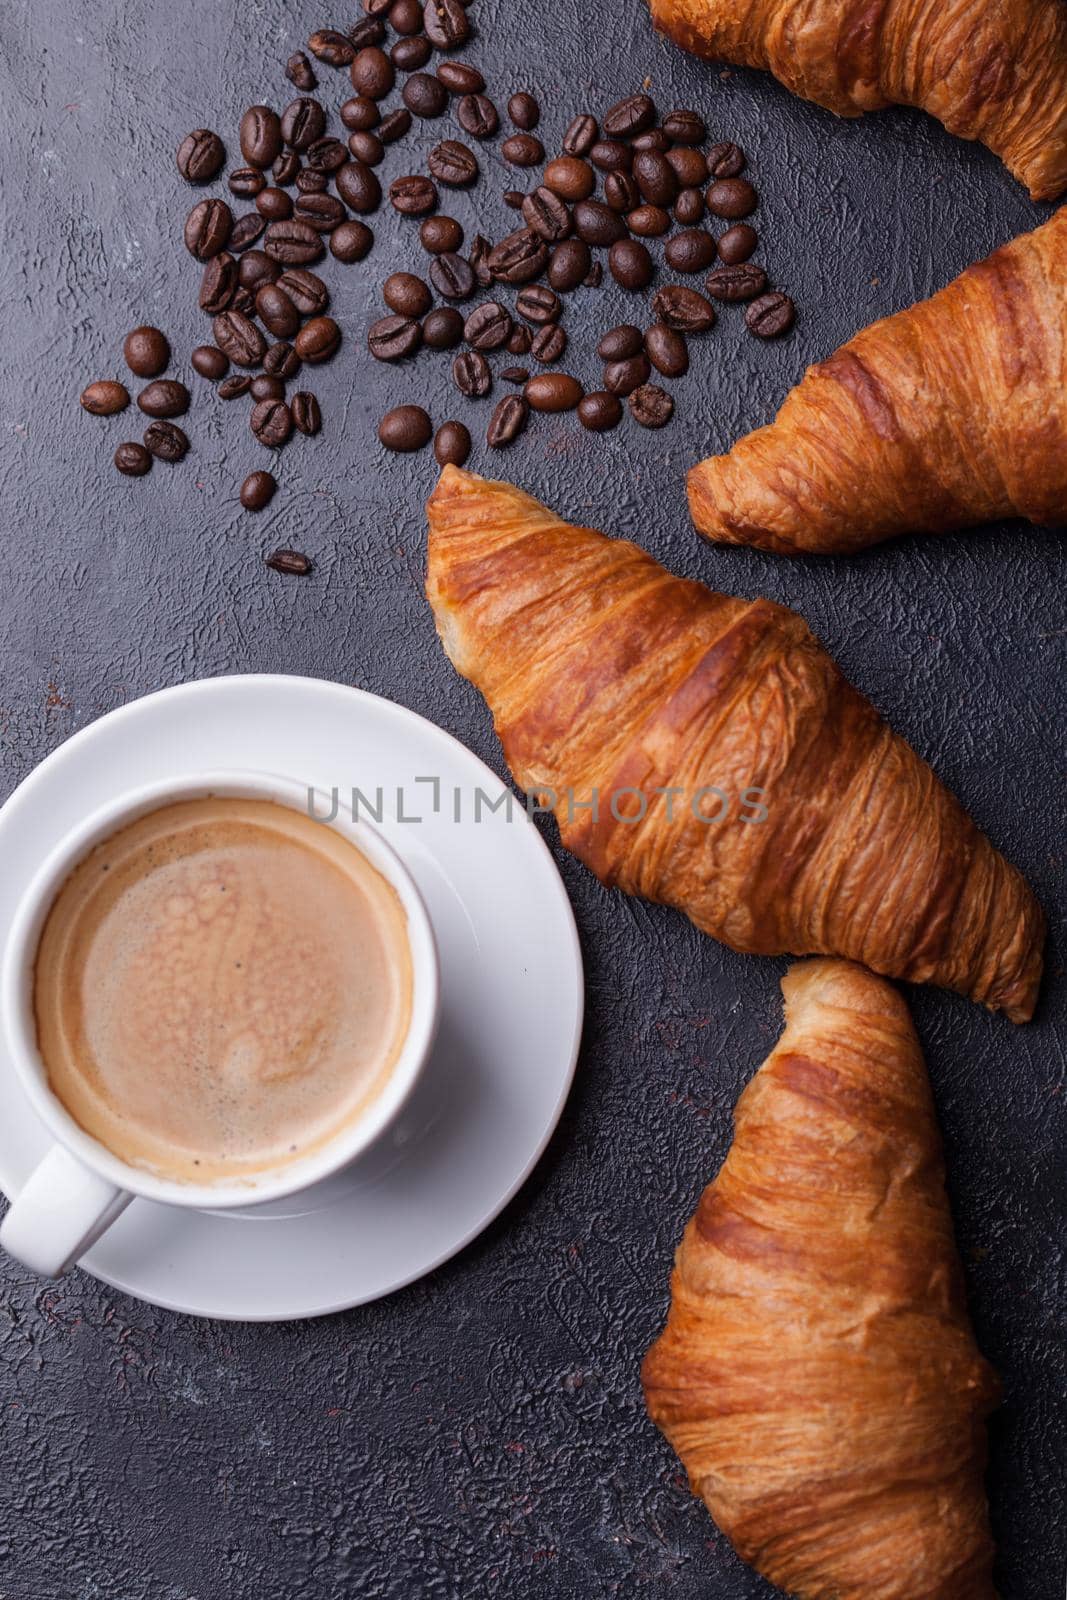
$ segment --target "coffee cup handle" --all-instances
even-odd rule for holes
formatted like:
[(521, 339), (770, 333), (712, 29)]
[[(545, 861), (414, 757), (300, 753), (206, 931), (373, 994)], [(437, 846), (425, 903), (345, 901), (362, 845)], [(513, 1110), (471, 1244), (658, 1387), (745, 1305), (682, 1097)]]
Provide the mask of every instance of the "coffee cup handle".
[(61, 1145), (56, 1143), (31, 1174), (0, 1224), (0, 1246), (37, 1273), (52, 1278), (61, 1276), (94, 1244), (131, 1201), (132, 1195), (107, 1181), (77, 1159)]

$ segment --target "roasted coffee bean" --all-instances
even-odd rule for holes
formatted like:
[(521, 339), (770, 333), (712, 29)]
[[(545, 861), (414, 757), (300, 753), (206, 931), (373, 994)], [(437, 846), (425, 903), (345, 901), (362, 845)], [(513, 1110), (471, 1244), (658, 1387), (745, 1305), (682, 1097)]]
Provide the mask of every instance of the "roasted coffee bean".
[(249, 392), (252, 380), (249, 374), (236, 374), (227, 378), (218, 385), (217, 393), (221, 399), (226, 401), (237, 398)]
[(485, 81), (481, 71), (465, 62), (453, 61), (445, 61), (440, 64), (436, 73), (452, 94), (468, 95), (482, 93), (485, 88)]
[(501, 370), (499, 376), (504, 381), (517, 384), (524, 384), (530, 376), (529, 370), (523, 367), (515, 366), (510, 366)]
[(678, 178), (673, 167), (664, 154), (650, 150), (642, 150), (635, 155), (632, 172), (643, 197), (648, 203), (666, 208), (674, 202), (679, 188)]
[(319, 138), (307, 149), (305, 159), (312, 172), (326, 174), (334, 172), (344, 165), (348, 158), (345, 145), (338, 139), (329, 136)]
[(213, 324), (213, 334), (215, 343), (235, 365), (246, 367), (259, 366), (266, 348), (266, 341), (261, 331), (250, 318), (239, 311), (230, 308), (215, 318)]
[(301, 391), (294, 394), (290, 402), (290, 411), (293, 425), (296, 430), (307, 436), (317, 435), (321, 428), (321, 412), (318, 400), (312, 392)]
[(702, 229), (689, 229), (675, 235), (668, 240), (663, 251), (667, 265), (675, 271), (688, 274), (704, 270), (716, 257), (716, 244), (712, 236)]
[(264, 558), (266, 565), (281, 574), (289, 576), (305, 576), (310, 574), (313, 569), (312, 561), (304, 554), (288, 548), (280, 548)]
[(462, 187), (474, 182), (479, 174), (479, 163), (472, 151), (465, 145), (457, 141), (448, 139), (440, 142), (429, 153), (428, 164), (431, 175), (440, 182), (452, 187)]
[(261, 190), (256, 199), (256, 208), (267, 221), (276, 221), (287, 220), (293, 213), (293, 200), (282, 187), (268, 186)]
[(522, 324), (516, 324), (513, 328), (506, 347), (509, 354), (516, 356), (523, 356), (529, 353), (532, 345), (533, 336), (530, 328)]
[(516, 311), (526, 320), (536, 325), (541, 325), (558, 320), (563, 311), (563, 305), (558, 295), (546, 286), (535, 284), (522, 289), (516, 298)]
[(294, 215), (321, 234), (328, 234), (349, 218), (347, 210), (336, 196), (324, 193), (320, 194), (302, 194), (295, 203)]
[(566, 155), (576, 157), (585, 157), (597, 141), (599, 130), (596, 119), (588, 113), (582, 113), (573, 118), (564, 134), (562, 141), (562, 149)]
[(606, 175), (603, 188), (605, 202), (616, 213), (627, 214), (638, 207), (641, 202), (641, 195), (633, 176), (627, 172), (613, 172)]
[(615, 140), (598, 140), (589, 150), (588, 159), (596, 167), (603, 172), (630, 171), (633, 160), (633, 152), (630, 147)]
[(795, 305), (791, 298), (780, 292), (770, 292), (751, 302), (746, 308), (744, 315), (745, 324), (749, 331), (758, 337), (766, 339), (780, 336), (792, 328), (795, 321)]
[(456, 219), (446, 215), (435, 215), (427, 218), (420, 224), (419, 237), (423, 248), (430, 254), (438, 255), (444, 252), (454, 252), (458, 250), (463, 241), (463, 229)]
[(491, 372), (487, 361), (483, 355), (476, 351), (465, 351), (455, 357), (452, 367), (453, 379), (460, 392), (470, 398), (480, 398), (488, 394), (492, 386)]
[(388, 449), (399, 452), (411, 452), (422, 448), (429, 442), (433, 431), (430, 417), (422, 407), (415, 405), (402, 405), (387, 412), (381, 419), (378, 429), (378, 437), (382, 445)]
[(212, 315), (222, 312), (230, 305), (238, 285), (238, 261), (225, 250), (207, 262), (201, 281), (198, 298), (200, 309)]
[(759, 237), (755, 229), (746, 223), (739, 223), (727, 230), (718, 240), (718, 253), (721, 260), (731, 266), (748, 261), (758, 246)]
[(283, 272), (278, 280), (279, 286), (285, 291), (301, 313), (306, 316), (320, 316), (329, 304), (329, 293), (323, 280), (316, 274), (304, 268), (296, 267)]
[(308, 41), (308, 48), (317, 59), (334, 68), (340, 68), (350, 64), (355, 54), (355, 47), (350, 37), (332, 29), (321, 29), (313, 32)]
[(239, 494), (240, 503), (246, 510), (257, 511), (264, 509), (273, 497), (277, 486), (276, 481), (271, 473), (261, 470), (251, 473), (242, 483)]
[(708, 293), (716, 300), (733, 303), (750, 301), (763, 294), (767, 287), (767, 278), (765, 270), (756, 263), (749, 262), (717, 267), (706, 279)]
[(153, 418), (171, 418), (184, 414), (188, 409), (190, 397), (186, 386), (177, 380), (157, 379), (145, 386), (137, 398), (138, 407), (147, 415)]
[(421, 342), (422, 332), (419, 323), (412, 318), (394, 314), (379, 319), (369, 327), (367, 339), (368, 350), (378, 361), (395, 362), (414, 354)]
[(547, 251), (544, 241), (533, 229), (528, 227), (511, 233), (492, 249), (488, 258), (489, 269), (495, 278), (514, 284), (526, 283), (540, 276), (547, 260)]
[(487, 444), (494, 449), (504, 448), (513, 442), (526, 428), (530, 413), (530, 404), (523, 395), (507, 395), (497, 404), (489, 423), (486, 436)]
[(674, 219), (687, 229), (700, 222), (704, 215), (705, 209), (703, 192), (699, 187), (681, 189), (677, 198), (673, 210)]
[(667, 285), (658, 290), (652, 300), (652, 309), (661, 322), (671, 329), (686, 333), (696, 333), (706, 331), (713, 327), (716, 321), (716, 312), (711, 303), (698, 291), (683, 285)]
[(242, 167), (231, 172), (227, 181), (231, 193), (240, 198), (255, 198), (264, 188), (266, 180), (262, 171), (254, 167)]
[(302, 266), (318, 260), (323, 253), (324, 246), (318, 233), (305, 222), (295, 219), (273, 222), (267, 228), (263, 244), (264, 252), (285, 266)]
[(451, 420), (442, 425), (437, 431), (434, 441), (434, 455), (439, 465), (443, 467), (448, 464), (461, 468), (468, 458), (471, 450), (471, 437), (469, 431), (462, 422)]
[(604, 384), (606, 389), (614, 395), (623, 397), (627, 396), (648, 380), (651, 370), (650, 362), (643, 350), (631, 357), (607, 363), (604, 370)]
[(456, 114), (461, 127), (473, 137), (482, 139), (494, 136), (499, 126), (499, 118), (495, 106), (485, 95), (480, 94), (465, 94), (458, 103)]
[(273, 109), (263, 105), (254, 105), (245, 111), (240, 121), (239, 134), (240, 147), (245, 160), (248, 164), (264, 169), (271, 166), (281, 151), (283, 142), (279, 117)]
[(706, 154), (706, 164), (710, 176), (717, 179), (734, 179), (743, 171), (746, 164), (745, 154), (739, 146), (731, 142), (713, 145)]
[(472, 269), (467, 261), (453, 251), (444, 251), (436, 256), (430, 268), (430, 280), (437, 293), (447, 300), (460, 301), (468, 299), (475, 289), (475, 277)]
[(299, 328), (301, 320), (300, 313), (287, 294), (274, 283), (263, 284), (254, 297), (256, 313), (266, 328), (279, 339), (289, 339)]
[(128, 406), (130, 399), (129, 393), (125, 386), (119, 382), (111, 380), (100, 380), (89, 384), (80, 397), (80, 403), (86, 411), (94, 415), (107, 416), (119, 413)]
[(428, 348), (436, 350), (445, 350), (454, 348), (462, 339), (464, 323), (461, 314), (452, 307), (441, 307), (429, 313), (425, 318), (422, 325), (422, 341)]
[(384, 158), (385, 148), (380, 138), (374, 132), (354, 132), (349, 136), (348, 147), (351, 156), (371, 167), (379, 165)]
[[(362, 215), (373, 213), (380, 204), (382, 196), (381, 183), (371, 167), (361, 160), (353, 159), (340, 168), (334, 175), (334, 184), (338, 194), (350, 209)], [(410, 180), (397, 180), (401, 182)]]
[(383, 144), (388, 145), (405, 135), (410, 130), (412, 123), (411, 113), (404, 107), (398, 107), (383, 117), (376, 131)]
[(349, 70), (351, 83), (357, 94), (377, 101), (387, 96), (394, 86), (395, 70), (389, 57), (380, 46), (373, 45), (360, 50), (352, 62)]
[(479, 233), (472, 240), (468, 257), (468, 261), (474, 275), (475, 283), (480, 287), (487, 288), (493, 283), (493, 274), (488, 261), (492, 247), (487, 239)]
[(260, 443), (272, 449), (282, 448), (288, 440), (292, 431), (292, 422), (289, 408), (283, 399), (264, 399), (253, 406), (250, 416), (250, 429)]
[(273, 181), (276, 185), (283, 186), (291, 185), (301, 174), (301, 165), (298, 153), (287, 149), (280, 154), (272, 165), (271, 172)]
[[(295, 52), (288, 59), (285, 70), (285, 75), (293, 85), (304, 93), (313, 90), (317, 84), (317, 80), (307, 55), (303, 52)], [(349, 48), (352, 48), (349, 40)]]
[(595, 187), (595, 174), (588, 163), (576, 157), (564, 155), (553, 159), (545, 168), (544, 185), (566, 201), (574, 202), (586, 199), (592, 194)]
[(599, 261), (595, 261), (591, 265), (583, 281), (584, 286), (592, 288), (599, 288), (603, 280), (603, 270), (602, 265)]
[(474, 308), (466, 320), (464, 326), (464, 338), (473, 349), (483, 352), (493, 351), (505, 345), (512, 329), (512, 319), (505, 307), (496, 302), (486, 302)]
[(331, 254), (342, 263), (349, 264), (363, 260), (372, 248), (374, 236), (371, 230), (364, 223), (354, 220), (350, 220), (340, 224), (331, 234), (329, 244)]
[(123, 345), (123, 355), (129, 369), (140, 377), (155, 377), (164, 371), (169, 363), (171, 353), (168, 339), (159, 329), (149, 325), (142, 325), (132, 330), (126, 335)]
[(197, 260), (206, 261), (226, 247), (233, 225), (232, 213), (228, 205), (220, 199), (205, 199), (197, 204), (189, 214), (184, 227), (184, 239), (186, 247)]
[(216, 177), (225, 162), (225, 151), (222, 141), (216, 133), (207, 129), (197, 129), (187, 135), (178, 148), (176, 159), (179, 172), (186, 181), (197, 184), (208, 183)]
[(699, 187), (704, 185), (709, 177), (705, 158), (699, 150), (687, 147), (671, 148), (666, 153), (665, 158), (675, 174), (680, 187)]
[(548, 267), (548, 280), (552, 288), (562, 293), (570, 292), (583, 283), (590, 269), (591, 259), (589, 248), (584, 240), (571, 238), (553, 247)]
[(406, 37), (420, 34), (424, 24), (423, 7), (418, 0), (393, 0), (388, 13), (388, 20), (394, 31)]
[(550, 244), (568, 237), (573, 230), (571, 213), (565, 202), (547, 186), (539, 186), (523, 200), (522, 215), (529, 228)]
[(515, 166), (522, 167), (532, 167), (540, 164), (544, 158), (544, 147), (540, 140), (530, 134), (515, 134), (505, 140), (501, 147), (501, 153), (506, 161)]
[(353, 132), (368, 131), (377, 127), (381, 119), (380, 111), (376, 102), (365, 96), (357, 96), (345, 100), (340, 109), (340, 118), (345, 128)]
[(671, 219), (668, 212), (655, 205), (643, 205), (628, 214), (626, 218), (627, 225), (631, 233), (640, 238), (660, 237), (669, 231), (671, 224)]
[(673, 379), (683, 376), (689, 369), (688, 351), (685, 340), (680, 332), (662, 322), (656, 322), (646, 332), (644, 342), (646, 352), (653, 366), (665, 377)]
[(143, 441), (146, 449), (157, 459), (170, 463), (175, 463), (183, 459), (190, 447), (190, 442), (186, 433), (174, 423), (160, 420), (150, 424), (143, 434)]
[(119, 444), (113, 456), (113, 462), (118, 471), (128, 476), (144, 476), (152, 467), (152, 456), (142, 444), (130, 441)]
[(530, 348), (530, 353), (540, 364), (549, 365), (561, 359), (567, 347), (568, 337), (564, 329), (557, 323), (548, 323), (541, 327), (534, 336)]
[(285, 145), (300, 152), (306, 151), (323, 137), (325, 126), (325, 113), (321, 104), (313, 98), (301, 97), (291, 102), (281, 114), (280, 129)]
[(255, 211), (243, 215), (236, 220), (228, 243), (230, 252), (234, 254), (239, 254), (257, 241), (267, 228), (266, 220)]
[(597, 353), (604, 362), (617, 362), (626, 360), (640, 353), (643, 348), (643, 335), (640, 329), (631, 324), (624, 324), (615, 327), (604, 334), (597, 346)]
[(651, 281), (654, 270), (652, 259), (646, 247), (637, 240), (626, 238), (619, 240), (611, 246), (608, 258), (609, 269), (620, 287), (632, 291), (644, 289)]
[(267, 374), (260, 374), (252, 379), (249, 393), (254, 401), (258, 401), (266, 399), (283, 399), (285, 395), (285, 382), (275, 375)]
[(251, 292), (239, 286), (234, 294), (230, 308), (239, 312), (251, 318), (255, 316), (254, 296)]
[(280, 341), (271, 345), (265, 353), (263, 360), (264, 371), (269, 375), (276, 376), (287, 381), (295, 376), (302, 364), (293, 347), (288, 341)]
[(327, 360), (334, 355), (341, 341), (341, 330), (333, 318), (326, 316), (317, 316), (305, 323), (293, 341), (296, 352), (305, 363), (314, 364)]
[(587, 200), (578, 203), (574, 208), (573, 219), (575, 231), (588, 245), (606, 247), (625, 237), (627, 232), (625, 223), (620, 216), (606, 205), (596, 200)]
[(705, 195), (706, 208), (714, 216), (734, 220), (749, 216), (758, 206), (758, 197), (754, 188), (747, 180), (740, 178), (717, 179), (708, 188)]
[(536, 128), (540, 119), (540, 106), (532, 94), (522, 91), (512, 95), (508, 102), (508, 114), (513, 124), (522, 131), (529, 132)]
[(439, 201), (438, 192), (432, 180), (422, 175), (408, 175), (396, 179), (390, 184), (389, 193), (390, 202), (396, 211), (403, 215), (417, 217), (426, 215), (436, 209)]
[(564, 373), (545, 373), (531, 378), (524, 387), (524, 396), (532, 409), (539, 412), (556, 413), (573, 409), (580, 403), (584, 392), (580, 383), (571, 375)]
[(308, 169), (302, 169), (297, 176), (295, 186), (300, 194), (319, 194), (325, 192), (328, 186), (328, 175), (324, 172)]
[(371, 17), (383, 19), (387, 18), (394, 0), (362, 0), (363, 8), (366, 14)]
[(229, 361), (223, 352), (213, 345), (201, 345), (194, 349), (191, 356), (191, 363), (195, 371), (204, 378), (216, 381), (224, 377), (229, 368)]
[(437, 50), (450, 51), (463, 45), (470, 37), (471, 27), (462, 0), (426, 0), (423, 15), (423, 25), (427, 36)]
[(431, 293), (425, 281), (412, 273), (400, 271), (388, 275), (382, 287), (383, 300), (391, 311), (406, 317), (421, 317), (429, 310), (432, 303)]
[(348, 30), (348, 36), (356, 52), (366, 47), (380, 44), (384, 41), (386, 34), (384, 23), (378, 17), (366, 16)]
[(706, 124), (699, 114), (691, 110), (676, 110), (669, 113), (664, 119), (662, 125), (663, 132), (675, 145), (690, 146), (703, 145), (707, 136)]
[(622, 417), (622, 404), (616, 396), (606, 391), (595, 391), (584, 396), (577, 407), (579, 420), (586, 429), (596, 432), (604, 432), (616, 427)]
[(674, 403), (666, 391), (656, 385), (644, 384), (630, 394), (628, 404), (633, 419), (641, 426), (652, 429), (664, 427), (673, 415)]
[(525, 194), (521, 191), (515, 190), (506, 190), (502, 197), (505, 204), (510, 208), (514, 210), (520, 210), (523, 202), (525, 198)]
[(390, 49), (390, 60), (396, 69), (405, 73), (415, 72), (426, 66), (432, 55), (432, 47), (425, 35), (400, 38)]
[(645, 94), (634, 94), (613, 105), (602, 119), (602, 128), (609, 138), (630, 139), (650, 128), (655, 121), (656, 109), (652, 100)]
[(413, 115), (423, 119), (432, 119), (442, 115), (448, 105), (448, 91), (436, 76), (422, 72), (416, 72), (409, 77), (404, 86), (402, 96), (404, 103)]

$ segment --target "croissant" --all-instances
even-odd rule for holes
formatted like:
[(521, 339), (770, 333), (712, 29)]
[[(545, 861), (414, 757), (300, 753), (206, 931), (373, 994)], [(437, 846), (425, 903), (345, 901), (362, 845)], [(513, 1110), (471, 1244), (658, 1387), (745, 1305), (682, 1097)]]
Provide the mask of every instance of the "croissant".
[(707, 57), (771, 71), (790, 91), (847, 118), (899, 103), (932, 113), (953, 135), (985, 144), (1029, 190), (1033, 200), (1053, 199), (1067, 189), (1067, 13), (1061, 0), (649, 0), (654, 23), (684, 48)]
[(736, 1104), (734, 1141), (718, 1177), (705, 1190), (676, 1255), (667, 1325), (644, 1359), (642, 1378), (648, 1411), (682, 1459), (691, 1484), (742, 1557), (775, 1583), (804, 1600), (995, 1600), (983, 1475), (986, 1458), (985, 1419), (999, 1400), (998, 1379), (977, 1349), (967, 1314), (929, 1082), (906, 1006), (889, 984), (848, 963), (820, 959), (792, 967), (783, 982), (786, 1031)]
[(1067, 206), (1043, 226), (994, 252), (930, 299), (870, 326), (809, 371), (785, 401), (774, 423), (741, 439), (727, 456), (706, 459), (688, 473), (689, 501), (696, 527), (710, 539), (786, 552), (850, 552), (905, 531), (939, 532), (1017, 515), (1043, 525), (1067, 521)]
[(845, 955), (889, 975), (946, 985), (1020, 1022), (1031, 1016), (1040, 979), (1043, 918), (1021, 875), (1000, 857), (922, 761), (843, 677), (799, 616), (770, 601), (734, 599), (672, 576), (635, 545), (567, 524), (518, 488), (446, 467), (430, 501), (427, 592), (445, 650), (488, 699), (509, 766), (525, 791), (547, 793), (565, 844), (607, 884), (678, 907), (706, 932), (742, 952)]

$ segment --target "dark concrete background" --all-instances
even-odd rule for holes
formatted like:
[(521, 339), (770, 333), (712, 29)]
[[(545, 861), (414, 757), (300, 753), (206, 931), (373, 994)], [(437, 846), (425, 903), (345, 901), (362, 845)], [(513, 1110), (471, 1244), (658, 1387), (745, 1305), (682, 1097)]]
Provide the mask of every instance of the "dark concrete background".
[[(728, 1145), (732, 1102), (779, 1032), (779, 962), (740, 958), (698, 935), (677, 915), (611, 896), (562, 856), (588, 963), (589, 1017), (578, 1085), (538, 1173), (504, 1217), (457, 1260), (388, 1302), (311, 1324), (248, 1327), (198, 1322), (127, 1301), (81, 1274), (44, 1286), (7, 1260), (0, 1265), (0, 1597), (4, 1600), (168, 1600), (290, 1597), (658, 1596), (726, 1600), (769, 1595), (687, 1494), (673, 1456), (643, 1416), (637, 1363), (664, 1317), (669, 1259), (683, 1225)], [(471, 465), (512, 476), (566, 515), (635, 537), (675, 569), (735, 593), (766, 593), (801, 610), (857, 683), (932, 764), (1035, 887), (1054, 920), (1049, 975), (1037, 1021), (1017, 1029), (944, 992), (912, 992), (945, 1131), (957, 1221), (981, 1346), (1003, 1374), (1007, 1397), (993, 1427), (992, 1503), (1004, 1600), (1051, 1600), (1063, 1592), (1063, 1210), (1062, 888), (1063, 549), (1058, 536), (1015, 526), (891, 545), (860, 559), (795, 562), (699, 545), (684, 514), (683, 467), (769, 417), (802, 368), (872, 318), (909, 303), (1043, 216), (992, 158), (906, 111), (841, 125), (756, 75), (709, 70), (654, 37), (642, 3), (478, 0), (473, 48), (499, 103), (520, 86), (540, 94), (550, 154), (571, 111), (604, 107), (648, 76), (661, 107), (693, 104), (752, 153), (768, 267), (801, 308), (796, 334), (775, 347), (754, 343), (731, 313), (694, 352), (673, 428), (654, 436), (627, 425), (599, 442), (568, 419), (542, 420), (504, 457), (477, 449)], [(362, 346), (383, 275), (421, 260), (412, 225), (381, 211), (376, 251), (361, 267), (326, 266), (347, 343), (315, 380), (327, 422), (319, 440), (289, 446), (269, 513), (242, 515), (235, 491), (267, 454), (249, 437), (245, 402), (222, 405), (194, 378), (193, 457), (138, 483), (118, 478), (109, 456), (136, 425), (84, 416), (76, 398), (88, 379), (121, 374), (120, 339), (138, 321), (159, 322), (183, 362), (207, 331), (194, 303), (199, 271), (179, 242), (192, 194), (177, 177), (172, 152), (189, 127), (216, 126), (236, 157), (236, 122), (246, 103), (292, 97), (281, 67), (313, 27), (355, 20), (352, 0), (330, 14), (303, 0), (9, 0), (0, 11), (2, 125), (0, 743), (4, 794), (74, 730), (136, 695), (196, 676), (267, 669), (357, 682), (434, 718), (501, 768), (484, 705), (442, 657), (420, 587), (432, 459), (386, 460), (373, 431), (385, 406), (414, 398), (483, 432), (488, 410), (455, 397), (442, 356), (397, 371), (372, 364)], [(593, 380), (595, 338), (633, 307), (613, 288), (577, 295), (567, 310), (575, 371)], [(489, 180), (454, 209), (499, 237), (512, 223), (498, 141), (484, 150)], [(304, 583), (266, 573), (259, 556), (281, 542), (306, 549), (317, 569)], [(451, 126), (429, 123), (388, 154), (383, 176), (397, 176)], [(334, 109), (345, 95), (345, 77), (321, 69), (322, 97)]]

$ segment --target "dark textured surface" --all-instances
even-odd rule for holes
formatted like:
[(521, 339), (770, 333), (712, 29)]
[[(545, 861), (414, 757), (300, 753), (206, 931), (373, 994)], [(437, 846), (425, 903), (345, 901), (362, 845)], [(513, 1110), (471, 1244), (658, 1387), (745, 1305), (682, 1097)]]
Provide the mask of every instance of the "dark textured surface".
[[(684, 1222), (727, 1147), (734, 1098), (779, 1032), (778, 962), (743, 959), (700, 937), (677, 915), (613, 897), (564, 858), (588, 964), (589, 1020), (576, 1089), (546, 1159), (507, 1214), (457, 1260), (391, 1301), (313, 1324), (253, 1328), (202, 1323), (131, 1303), (80, 1274), (46, 1287), (6, 1260), (0, 1267), (0, 1595), (5, 1600), (171, 1600), (245, 1597), (659, 1596), (727, 1600), (771, 1594), (718, 1536), (643, 1413), (636, 1371), (664, 1313), (669, 1259)], [(1063, 551), (1059, 537), (1018, 527), (891, 545), (860, 559), (796, 562), (699, 546), (684, 513), (683, 466), (769, 417), (804, 366), (869, 320), (930, 292), (989, 249), (1044, 217), (988, 154), (903, 111), (848, 125), (792, 100), (770, 80), (706, 68), (653, 37), (642, 3), (477, 0), (478, 60), (500, 104), (519, 86), (543, 96), (549, 153), (572, 109), (601, 108), (648, 76), (662, 108), (692, 103), (752, 153), (769, 269), (801, 307), (797, 333), (775, 348), (750, 342), (733, 314), (695, 352), (670, 431), (584, 436), (574, 419), (540, 419), (515, 449), (490, 461), (569, 516), (634, 536), (674, 568), (735, 593), (763, 592), (801, 610), (857, 683), (933, 765), (1035, 887), (1054, 920), (1049, 973), (1037, 1021), (1019, 1030), (939, 991), (911, 993), (943, 1118), (958, 1227), (981, 1345), (1005, 1378), (1006, 1399), (993, 1428), (992, 1502), (1004, 1600), (1054, 1600), (1063, 1590), (1063, 1177), (1062, 773)], [(205, 335), (179, 231), (192, 194), (176, 176), (172, 151), (189, 127), (216, 126), (236, 158), (235, 122), (246, 103), (291, 98), (281, 65), (314, 26), (352, 20), (352, 0), (330, 16), (306, 1), (10, 0), (0, 10), (0, 99), (4, 112), (0, 482), (4, 573), (0, 602), (0, 782), (5, 793), (70, 733), (128, 698), (198, 675), (275, 669), (349, 680), (413, 706), (501, 765), (483, 705), (441, 655), (420, 589), (431, 457), (387, 461), (373, 437), (381, 409), (414, 398), (483, 432), (489, 408), (452, 399), (445, 357), (393, 372), (362, 354), (382, 275), (419, 259), (413, 227), (382, 211), (375, 253), (360, 267), (327, 266), (347, 344), (315, 381), (327, 420), (322, 437), (283, 454), (278, 497), (259, 519), (240, 513), (237, 486), (267, 455), (249, 437), (244, 403), (221, 405), (197, 379), (188, 427), (196, 454), (140, 483), (117, 479), (109, 460), (129, 421), (83, 416), (76, 397), (88, 379), (120, 374), (121, 336), (138, 321), (159, 321), (182, 358)], [(631, 309), (619, 290), (578, 294), (566, 314), (579, 376), (595, 377), (595, 336)], [(480, 150), (489, 180), (455, 209), (498, 236), (512, 225), (498, 140)], [(263, 572), (260, 553), (280, 543), (306, 549), (318, 567), (303, 583)], [(455, 129), (430, 123), (387, 155), (384, 177), (419, 168), (409, 155)], [(322, 68), (322, 96), (336, 108), (346, 80)]]

